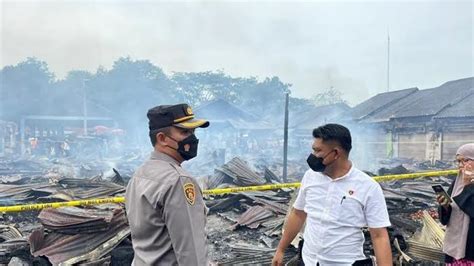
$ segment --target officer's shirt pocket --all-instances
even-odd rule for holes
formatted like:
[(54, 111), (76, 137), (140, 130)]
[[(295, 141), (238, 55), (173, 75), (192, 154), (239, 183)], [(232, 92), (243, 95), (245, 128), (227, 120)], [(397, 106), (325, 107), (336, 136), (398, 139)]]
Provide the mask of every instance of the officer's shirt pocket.
[(360, 227), (364, 226), (364, 216), (363, 203), (356, 197), (346, 194), (341, 196), (333, 206), (331, 213), (331, 217), (333, 221), (338, 221), (340, 224), (352, 226), (360, 226)]

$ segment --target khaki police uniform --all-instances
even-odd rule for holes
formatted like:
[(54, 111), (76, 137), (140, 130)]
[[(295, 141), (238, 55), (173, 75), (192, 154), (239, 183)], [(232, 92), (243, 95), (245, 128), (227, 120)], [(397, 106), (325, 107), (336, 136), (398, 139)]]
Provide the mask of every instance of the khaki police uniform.
[[(178, 265), (191, 266), (208, 264), (205, 226), (207, 209), (204, 203), (201, 190), (197, 183), (180, 165), (178, 161), (166, 154), (154, 150), (148, 160), (143, 163), (135, 172), (127, 187), (125, 196), (126, 200), (126, 211), (131, 231), (132, 243), (135, 254), (132, 264), (137, 266), (146, 265)], [(170, 106), (160, 106), (150, 109), (148, 112), (150, 135), (154, 130), (168, 126), (176, 126), (188, 128), (207, 127), (210, 122), (203, 120), (195, 120), (191, 108), (185, 104)]]
[(207, 265), (207, 253), (205, 228), (206, 222), (206, 209), (199, 186), (181, 167), (174, 159), (163, 153), (153, 152), (149, 160), (144, 163), (135, 173), (126, 190), (126, 210), (132, 234), (132, 242), (135, 253), (133, 265)]

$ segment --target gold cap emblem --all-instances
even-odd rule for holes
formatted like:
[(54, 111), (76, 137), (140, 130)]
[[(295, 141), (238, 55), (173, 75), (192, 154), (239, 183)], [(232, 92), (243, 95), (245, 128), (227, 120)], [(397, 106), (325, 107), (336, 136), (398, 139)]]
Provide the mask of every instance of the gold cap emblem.
[(187, 115), (193, 115), (193, 111), (191, 107), (188, 106), (186, 110)]

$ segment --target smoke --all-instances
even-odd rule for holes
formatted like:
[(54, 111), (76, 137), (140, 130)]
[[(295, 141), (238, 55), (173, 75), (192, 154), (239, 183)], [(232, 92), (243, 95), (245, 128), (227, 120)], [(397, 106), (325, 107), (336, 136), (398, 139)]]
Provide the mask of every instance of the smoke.
[(105, 161), (104, 163), (107, 167), (108, 171), (107, 169), (103, 174), (103, 176), (105, 179), (109, 179), (114, 176), (115, 176), (115, 172), (113, 171), (114, 167), (116, 170), (117, 166), (117, 163), (112, 161)]
[[(472, 5), (471, 1), (437, 2), (397, 2), (376, 4), (369, 2), (348, 3), (339, 1), (287, 3), (239, 3), (191, 2), (169, 3), (118, 1), (81, 2), (37, 1), (2, 2), (2, 47), (1, 66), (16, 63), (31, 55), (46, 59), (60, 79), (73, 69), (83, 69), (93, 72), (99, 65), (110, 68), (116, 58), (124, 55), (149, 59), (156, 64), (165, 66), (168, 72), (196, 72), (219, 69), (236, 76), (277, 76), (294, 84), (294, 96), (310, 98), (317, 89), (333, 86), (346, 93), (349, 103), (354, 104), (386, 88), (386, 43), (388, 26), (392, 40), (392, 88), (401, 89), (413, 86), (432, 87), (444, 81), (472, 75)], [(327, 78), (327, 69), (333, 69), (340, 74)], [(456, 53), (446, 47), (456, 47)]]
[[(176, 3), (132, 2), (74, 2), (43, 1), (39, 2), (2, 2), (1, 49), (0, 66), (14, 65), (32, 55), (46, 60), (57, 78), (50, 89), (32, 84), (34, 95), (27, 93), (29, 100), (15, 101), (7, 108), (0, 105), (0, 119), (5, 116), (4, 110), (34, 114), (28, 107), (39, 103), (43, 115), (83, 116), (83, 84), (63, 84), (69, 70), (81, 69), (101, 75), (113, 68), (117, 58), (128, 55), (149, 60), (170, 76), (174, 72), (197, 72), (220, 69), (233, 76), (262, 78), (276, 76), (282, 80), (293, 84), (292, 97), (308, 98), (332, 87), (342, 92), (344, 98), (352, 106), (385, 89), (386, 43), (387, 26), (389, 26), (393, 42), (392, 88), (431, 87), (443, 81), (473, 75), (472, 62), (472, 2), (436, 3), (391, 3), (387, 4), (327, 2), (285, 3), (227, 3), (189, 2)], [(153, 98), (147, 86), (138, 87), (120, 78), (120, 73), (114, 83), (104, 83), (86, 86), (88, 116), (112, 117), (125, 132), (124, 136), (111, 137), (105, 141), (81, 148), (81, 154), (103, 156), (105, 148), (109, 151), (107, 156), (120, 156), (132, 148), (139, 150), (151, 150), (145, 114), (148, 108), (161, 104), (169, 104), (187, 101), (163, 92)], [(248, 132), (235, 129), (218, 138), (213, 135), (201, 137), (203, 165), (212, 157), (213, 149), (227, 148), (226, 159), (234, 155), (255, 159), (248, 146), (254, 146)], [(282, 161), (281, 131), (283, 108), (278, 106), (281, 111), (271, 123), (276, 125), (276, 130), (257, 133), (259, 141), (263, 142), (259, 156), (276, 163)], [(374, 163), (370, 158), (374, 147), (366, 143), (380, 135), (349, 124), (354, 140), (354, 160), (364, 168)], [(311, 131), (307, 130), (308, 148), (297, 145), (300, 137), (295, 135), (290, 141), (290, 154), (294, 160), (303, 162), (310, 149)], [(97, 103), (93, 101), (95, 93), (107, 87), (107, 92), (95, 98), (114, 101), (119, 110), (106, 110), (112, 103)], [(88, 127), (103, 126), (115, 128), (114, 122), (91, 121)], [(66, 125), (70, 134), (81, 127), (81, 121)], [(116, 99), (120, 87), (131, 93)], [(15, 83), (8, 90), (20, 90), (26, 85)], [(28, 80), (31, 76), (17, 76), (17, 80)], [(345, 118), (331, 122), (347, 123)], [(30, 126), (38, 129), (40, 122)], [(456, 47), (456, 53), (446, 47)], [(6, 85), (2, 79), (1, 89)], [(53, 91), (58, 97), (52, 99)], [(266, 114), (257, 113), (260, 118)]]

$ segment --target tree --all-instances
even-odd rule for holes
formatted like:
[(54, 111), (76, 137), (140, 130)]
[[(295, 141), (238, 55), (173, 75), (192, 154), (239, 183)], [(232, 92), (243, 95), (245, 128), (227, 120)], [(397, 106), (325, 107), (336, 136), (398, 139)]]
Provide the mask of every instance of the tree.
[(242, 106), (246, 109), (262, 117), (269, 118), (282, 115), (284, 114), (285, 96), (286, 93), (290, 93), (291, 84), (284, 83), (277, 77), (273, 77), (271, 78), (266, 78), (263, 82), (259, 82), (254, 78), (250, 79), (247, 83), (248, 86), (242, 88), (241, 94), (242, 96)]
[[(165, 74), (161, 68), (146, 60), (134, 60), (129, 57), (121, 57), (115, 61), (110, 70), (100, 66), (95, 73), (79, 70), (70, 71), (64, 79), (55, 80), (46, 63), (33, 58), (29, 58), (15, 66), (8, 66), (1, 70), (0, 75), (1, 82), (0, 91), (1, 108), (8, 114), (8, 118), (19, 119), (22, 115), (37, 114), (64, 115), (82, 115), (84, 99), (95, 108), (88, 108), (88, 116), (108, 116), (114, 118), (120, 126), (128, 131), (145, 130), (146, 118), (146, 112), (149, 108), (162, 104), (188, 103), (195, 107), (213, 99), (222, 99), (236, 105), (245, 110), (255, 114), (262, 119), (270, 118), (279, 120), (284, 113), (285, 93), (290, 93), (291, 84), (284, 83), (277, 77), (266, 78), (260, 81), (255, 77), (233, 77), (226, 74), (221, 70), (216, 71), (175, 73), (170, 77)], [(296, 99), (299, 108), (306, 103), (303, 99)]]
[(141, 125), (145, 124), (147, 110), (152, 107), (164, 103), (176, 103), (179, 97), (173, 88), (173, 84), (160, 68), (154, 65), (147, 60), (133, 60), (128, 57), (123, 57), (115, 61), (112, 68), (108, 71), (100, 68), (97, 72), (85, 85), (87, 92), (88, 98), (110, 110), (112, 116), (125, 128), (134, 129), (141, 123)]
[(222, 71), (208, 71), (206, 72), (202, 72), (194, 73), (190, 72), (178, 73), (173, 73), (172, 80), (176, 89), (182, 97), (182, 101), (186, 102), (194, 106), (198, 106), (205, 102), (216, 99), (222, 99), (234, 103), (238, 100), (238, 93), (235, 89), (236, 79), (224, 74)]
[(28, 59), (14, 66), (5, 66), (0, 72), (0, 97), (2, 112), (6, 119), (18, 121), (22, 115), (40, 114), (45, 102), (51, 93), (50, 89), (51, 85), (54, 81), (54, 74), (50, 72), (47, 63), (34, 58), (26, 58)]
[(330, 88), (324, 91), (313, 96), (311, 99), (316, 106), (328, 105), (332, 104), (341, 103), (347, 103), (342, 97), (342, 93), (338, 90), (331, 86)]

